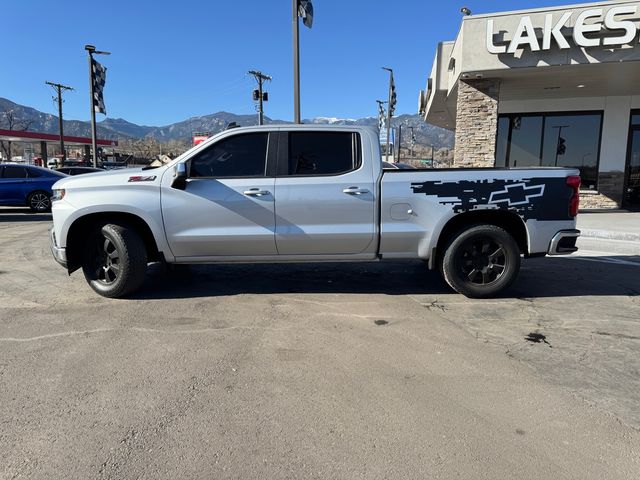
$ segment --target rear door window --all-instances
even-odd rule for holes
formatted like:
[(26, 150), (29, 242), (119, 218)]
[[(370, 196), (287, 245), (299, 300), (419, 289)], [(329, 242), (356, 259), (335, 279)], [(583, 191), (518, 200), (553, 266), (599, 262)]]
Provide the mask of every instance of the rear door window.
[(303, 176), (340, 175), (358, 169), (361, 164), (361, 157), (360, 138), (359, 134), (351, 132), (294, 132), (289, 132), (288, 176)]
[(27, 178), (27, 171), (25, 167), (19, 166), (4, 166), (3, 178), (19, 179), (20, 178)]

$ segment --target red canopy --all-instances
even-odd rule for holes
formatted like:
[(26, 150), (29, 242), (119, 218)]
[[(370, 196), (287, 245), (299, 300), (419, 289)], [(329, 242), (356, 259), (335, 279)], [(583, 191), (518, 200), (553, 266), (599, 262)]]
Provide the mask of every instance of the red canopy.
[[(42, 141), (49, 142), (59, 142), (59, 135), (35, 132), (26, 131), (8, 130), (0, 129), (0, 140), (6, 140), (18, 142), (21, 141), (25, 142), (26, 141), (38, 142)], [(64, 135), (64, 143), (73, 144), (92, 145), (92, 138), (69, 136)], [(97, 145), (106, 146), (118, 146), (118, 140), (113, 140), (97, 139)]]

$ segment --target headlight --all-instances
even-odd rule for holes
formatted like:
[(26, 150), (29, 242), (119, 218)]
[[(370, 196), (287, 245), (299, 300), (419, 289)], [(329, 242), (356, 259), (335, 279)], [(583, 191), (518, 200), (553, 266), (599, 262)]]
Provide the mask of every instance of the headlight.
[(65, 189), (54, 189), (52, 190), (53, 194), (51, 198), (52, 201), (56, 201), (61, 200), (64, 198), (66, 191), (65, 193)]

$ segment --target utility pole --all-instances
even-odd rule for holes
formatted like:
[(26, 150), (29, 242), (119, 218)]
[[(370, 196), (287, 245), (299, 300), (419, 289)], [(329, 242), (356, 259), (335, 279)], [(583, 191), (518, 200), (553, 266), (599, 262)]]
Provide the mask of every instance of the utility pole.
[[(271, 81), (273, 77), (263, 74), (261, 71), (251, 70), (247, 73), (254, 76), (258, 84), (258, 90), (257, 99), (259, 103), (259, 125), (264, 125), (264, 118), (263, 101), (268, 101), (268, 93), (263, 93), (263, 85), (264, 81)], [(254, 100), (256, 100), (256, 96), (254, 91)]]
[(63, 101), (62, 96), (62, 90), (73, 91), (73, 88), (62, 84), (46, 81), (45, 83), (57, 89), (57, 95), (59, 123), (59, 139), (62, 158), (61, 167), (66, 163), (66, 155), (64, 143), (63, 121), (62, 106)]
[(402, 124), (399, 125), (398, 144), (398, 152), (397, 156), (398, 160), (397, 160), (399, 164), (401, 160), (402, 136)]
[(433, 144), (431, 146), (431, 167), (434, 168), (435, 168), (435, 148)]
[(94, 54), (101, 55), (110, 55), (111, 52), (97, 51), (95, 46), (91, 45), (85, 45), (85, 49), (88, 53), (90, 88), (90, 98), (91, 120), (92, 147), (93, 168), (97, 168), (97, 138), (96, 119), (94, 101), (95, 101), (94, 94), (94, 79), (93, 62), (94, 64), (93, 56)]

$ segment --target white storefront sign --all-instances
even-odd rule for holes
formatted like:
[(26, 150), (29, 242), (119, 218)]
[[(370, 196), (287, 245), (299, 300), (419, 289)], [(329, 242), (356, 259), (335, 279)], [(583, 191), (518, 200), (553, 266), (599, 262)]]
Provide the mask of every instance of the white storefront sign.
[[(628, 19), (622, 20), (617, 17), (624, 15), (635, 15), (638, 9), (637, 5), (627, 5), (610, 8), (605, 15), (602, 8), (591, 9), (585, 10), (578, 14), (573, 27), (572, 41), (579, 47), (618, 46), (631, 43), (637, 35), (637, 28), (634, 22)], [(576, 12), (566, 12), (554, 22), (553, 13), (546, 14), (544, 23), (542, 41), (538, 39), (530, 16), (523, 16), (520, 20), (512, 39), (508, 45), (495, 45), (494, 40), (494, 19), (487, 20), (486, 44), (487, 50), (493, 54), (514, 54), (520, 49), (527, 47), (532, 51), (551, 50), (553, 40), (561, 50), (571, 48), (570, 44), (562, 31)], [(596, 35), (604, 31), (617, 33), (613, 36), (600, 37)]]

